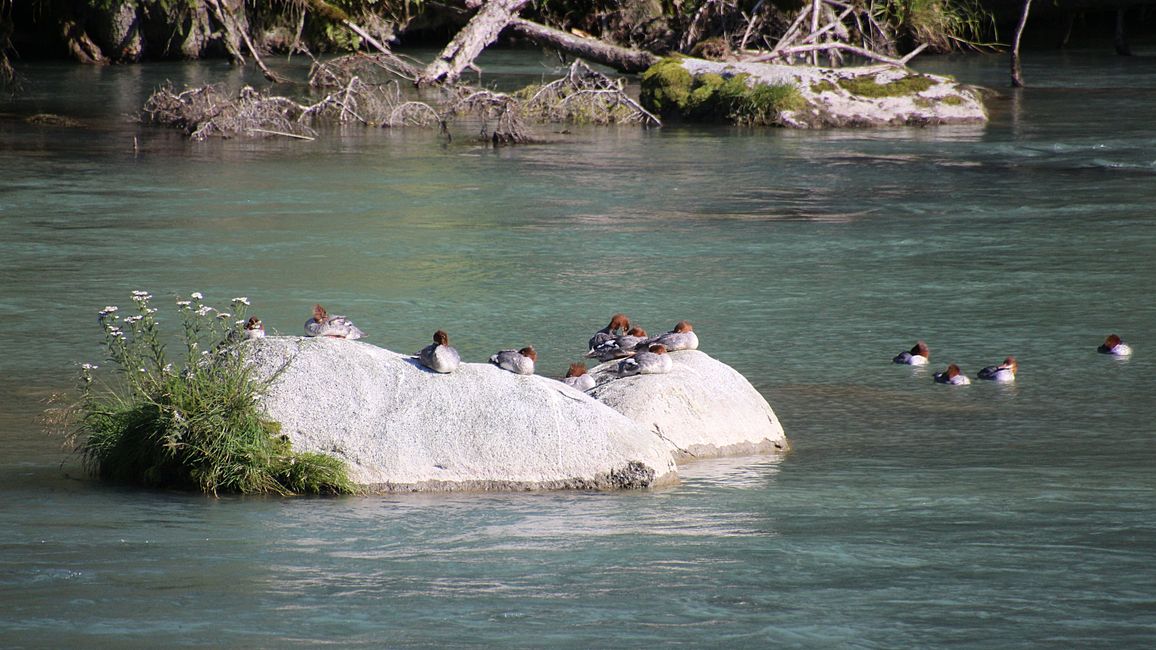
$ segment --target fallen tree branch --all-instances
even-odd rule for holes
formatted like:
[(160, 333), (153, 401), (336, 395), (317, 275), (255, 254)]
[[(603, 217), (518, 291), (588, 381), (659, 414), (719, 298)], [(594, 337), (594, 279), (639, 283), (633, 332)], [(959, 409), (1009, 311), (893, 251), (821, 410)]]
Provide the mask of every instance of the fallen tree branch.
[(745, 60), (749, 62), (766, 62), (779, 58), (788, 58), (800, 54), (827, 52), (834, 50), (844, 51), (865, 58), (898, 67), (906, 67), (907, 61), (916, 54), (926, 47), (925, 43), (904, 58), (898, 59), (876, 53), (866, 49), (839, 42), (827, 42), (827, 43), (804, 45), (785, 48), (779, 51), (753, 57)]
[(644, 71), (658, 61), (659, 57), (649, 52), (616, 46), (591, 38), (584, 38), (525, 19), (514, 17), (509, 22), (509, 29), (541, 45), (550, 47), (574, 56), (608, 66), (625, 73), (634, 73)]
[(530, 0), (488, 0), (467, 24), (458, 33), (436, 58), (423, 70), (416, 80), (417, 85), (424, 86), (445, 83), (454, 83), (465, 69), (470, 66), (483, 49), (495, 40), (511, 19)]

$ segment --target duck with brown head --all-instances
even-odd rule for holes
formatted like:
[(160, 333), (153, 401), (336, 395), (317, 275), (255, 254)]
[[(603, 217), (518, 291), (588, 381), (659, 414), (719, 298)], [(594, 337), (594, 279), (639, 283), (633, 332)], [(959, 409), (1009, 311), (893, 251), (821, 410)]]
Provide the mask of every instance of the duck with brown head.
[(612, 316), (608, 325), (595, 333), (588, 343), (588, 351), (592, 351), (599, 346), (624, 334), (630, 329), (630, 323), (628, 318), (625, 314), (617, 313)]
[(929, 361), (930, 355), (929, 349), (925, 342), (920, 340), (908, 351), (902, 352), (893, 358), (893, 362), (897, 364), (912, 365), (927, 365)]
[(618, 372), (619, 376), (627, 376), (639, 374), (662, 374), (669, 373), (673, 367), (673, 363), (664, 345), (660, 344), (652, 344), (647, 348), (636, 352), (633, 357), (624, 359), (619, 363)]
[(531, 345), (518, 350), (501, 350), (490, 357), (489, 362), (507, 371), (522, 375), (533, 375), (537, 358), (536, 352)]
[(594, 388), (596, 382), (592, 376), (588, 374), (586, 364), (579, 362), (570, 364), (566, 374), (562, 381), (566, 384), (578, 390), (585, 391)]
[(363, 337), (364, 333), (351, 322), (347, 317), (339, 315), (331, 315), (319, 304), (315, 304), (313, 312), (313, 318), (306, 322), (305, 329), (307, 336), (314, 337), (321, 337), (340, 338), (353, 340)]
[(985, 367), (976, 375), (980, 379), (1004, 383), (1015, 381), (1016, 373), (1018, 369), (1018, 364), (1014, 356), (1007, 356), (1002, 364)]
[(697, 349), (699, 345), (699, 340), (690, 322), (685, 320), (680, 320), (672, 330), (649, 340), (648, 343), (653, 344), (660, 344), (664, 346), (668, 352), (672, 351)]
[(635, 348), (648, 338), (646, 332), (642, 328), (634, 326), (626, 334), (616, 337), (589, 351), (585, 356), (589, 358), (595, 358), (603, 362), (626, 357), (634, 353)]
[(422, 365), (437, 373), (451, 373), (460, 366), (460, 356), (457, 350), (449, 345), (448, 335), (442, 330), (437, 330), (433, 336), (433, 343), (422, 349), (417, 356)]
[(934, 381), (938, 383), (953, 385), (966, 385), (970, 384), (970, 379), (964, 375), (958, 365), (954, 364), (950, 364), (944, 372), (938, 372), (933, 375)]
[(1132, 348), (1127, 344), (1116, 334), (1110, 334), (1098, 348), (1097, 351), (1101, 353), (1108, 354), (1113, 356), (1122, 357), (1130, 356), (1132, 353)]

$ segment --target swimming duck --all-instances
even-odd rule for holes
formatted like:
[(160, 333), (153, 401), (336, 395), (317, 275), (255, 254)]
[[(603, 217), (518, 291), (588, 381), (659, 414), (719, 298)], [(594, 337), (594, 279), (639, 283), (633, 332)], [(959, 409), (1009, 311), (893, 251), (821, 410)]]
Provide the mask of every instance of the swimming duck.
[(624, 334), (630, 329), (630, 324), (627, 316), (618, 312), (612, 316), (608, 325), (597, 332), (594, 335), (589, 341), (588, 350), (592, 351), (599, 346)]
[(894, 357), (893, 362), (898, 364), (913, 365), (924, 365), (928, 364), (930, 355), (929, 349), (925, 342), (920, 340), (912, 347), (910, 351), (905, 351)]
[(618, 372), (619, 376), (628, 376), (638, 374), (663, 374), (671, 371), (673, 364), (665, 346), (661, 344), (652, 344), (647, 349), (639, 351), (632, 357), (624, 359), (619, 363)]
[(587, 368), (582, 362), (571, 363), (565, 377), (561, 380), (566, 384), (571, 386), (578, 390), (585, 391), (595, 387), (595, 381), (593, 377), (587, 373)]
[(448, 335), (443, 330), (437, 330), (433, 336), (433, 344), (427, 346), (418, 352), (418, 358), (421, 364), (437, 373), (450, 373), (457, 369), (460, 363), (460, 356), (457, 350), (449, 345)]
[(625, 334), (608, 341), (589, 351), (585, 356), (589, 358), (595, 358), (603, 362), (630, 356), (638, 345), (647, 340), (647, 334), (642, 328), (634, 326)]
[(262, 338), (266, 336), (264, 326), (261, 320), (254, 316), (250, 316), (245, 323), (243, 327), (243, 338), (247, 340), (250, 339)]
[(998, 382), (1013, 382), (1019, 365), (1013, 356), (1008, 356), (1001, 364), (994, 366), (989, 366), (981, 369), (977, 375), (978, 379), (990, 380)]
[(652, 344), (660, 344), (664, 346), (667, 351), (690, 350), (697, 349), (699, 344), (698, 336), (693, 330), (692, 324), (685, 320), (681, 320), (676, 325), (672, 331), (660, 335), (647, 341)]
[(1130, 346), (1122, 341), (1122, 340), (1117, 334), (1111, 334), (1106, 338), (1105, 342), (1098, 347), (1098, 352), (1115, 356), (1128, 356), (1132, 354), (1132, 350)]
[(971, 383), (969, 378), (962, 373), (959, 367), (955, 364), (950, 364), (945, 371), (935, 373), (933, 376), (935, 382), (938, 383), (954, 385), (967, 385)]
[(489, 362), (501, 368), (516, 374), (527, 375), (533, 375), (537, 354), (531, 345), (518, 350), (502, 350), (491, 356)]
[(325, 337), (351, 339), (358, 339), (364, 336), (363, 332), (352, 323), (347, 317), (339, 315), (329, 315), (321, 305), (317, 304), (314, 308), (314, 317), (305, 323), (305, 331), (308, 336), (315, 337)]

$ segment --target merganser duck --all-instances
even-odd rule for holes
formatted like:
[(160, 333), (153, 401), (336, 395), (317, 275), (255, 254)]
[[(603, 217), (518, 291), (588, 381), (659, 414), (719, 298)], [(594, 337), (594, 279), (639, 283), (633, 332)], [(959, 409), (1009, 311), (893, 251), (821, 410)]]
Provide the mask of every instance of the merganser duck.
[(1130, 346), (1122, 341), (1122, 340), (1117, 334), (1111, 334), (1106, 338), (1105, 342), (1098, 347), (1097, 351), (1101, 353), (1108, 354), (1115, 356), (1128, 356), (1132, 354), (1132, 350)]
[(1003, 363), (996, 366), (989, 366), (981, 369), (977, 375), (978, 379), (990, 380), (998, 382), (1013, 382), (1019, 365), (1013, 356), (1008, 356)]
[(608, 325), (597, 332), (594, 335), (589, 341), (588, 350), (592, 351), (599, 346), (624, 334), (630, 329), (630, 324), (627, 316), (618, 312), (612, 316)]
[(603, 362), (630, 356), (639, 344), (645, 342), (648, 338), (646, 332), (642, 328), (634, 326), (625, 334), (608, 341), (589, 351), (585, 356), (589, 358), (595, 358)]
[(912, 347), (910, 351), (905, 351), (894, 357), (893, 362), (897, 364), (914, 365), (924, 365), (928, 364), (930, 355), (929, 349), (925, 342), (920, 340)]
[(437, 330), (433, 336), (433, 343), (419, 351), (418, 358), (421, 364), (437, 373), (450, 373), (457, 369), (460, 364), (460, 356), (457, 350), (449, 345), (448, 335), (443, 330)]
[(243, 326), (243, 338), (246, 340), (251, 339), (262, 338), (266, 336), (264, 326), (261, 320), (254, 316), (250, 316)]
[(639, 351), (632, 357), (624, 359), (619, 363), (618, 372), (619, 376), (628, 376), (638, 374), (662, 374), (670, 372), (673, 366), (671, 358), (667, 353), (665, 346), (661, 344), (652, 344), (648, 349)]
[(585, 364), (578, 362), (571, 364), (562, 382), (578, 390), (585, 391), (594, 387), (596, 382), (592, 376), (588, 374)]
[(697, 349), (699, 344), (698, 336), (693, 330), (692, 324), (685, 320), (680, 320), (671, 331), (660, 335), (647, 341), (652, 344), (660, 344), (664, 346), (667, 351), (690, 350)]
[(321, 305), (317, 304), (314, 308), (314, 317), (305, 323), (305, 331), (308, 336), (315, 337), (325, 337), (351, 339), (358, 339), (364, 336), (363, 332), (352, 323), (347, 317), (339, 315), (329, 315)]
[(962, 373), (959, 367), (955, 364), (950, 364), (945, 371), (935, 373), (933, 376), (935, 382), (938, 383), (954, 385), (968, 385), (971, 383), (969, 378)]
[(537, 357), (536, 353), (531, 345), (518, 350), (501, 350), (489, 358), (490, 362), (507, 371), (522, 375), (532, 375)]

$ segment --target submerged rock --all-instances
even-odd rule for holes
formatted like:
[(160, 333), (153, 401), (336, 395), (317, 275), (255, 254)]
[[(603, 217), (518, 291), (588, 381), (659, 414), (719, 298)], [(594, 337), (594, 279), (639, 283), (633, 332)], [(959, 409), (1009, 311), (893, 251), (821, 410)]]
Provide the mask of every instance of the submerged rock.
[(949, 78), (886, 65), (833, 68), (749, 62), (723, 62), (673, 56), (658, 62), (642, 76), (642, 104), (648, 109), (666, 116), (695, 121), (732, 121), (744, 124), (788, 126), (797, 128), (943, 125), (950, 124), (981, 124), (988, 120), (980, 89), (962, 84)]
[(618, 377), (616, 361), (603, 364), (590, 371), (598, 384), (588, 393), (659, 435), (666, 441), (677, 460), (778, 452), (788, 451), (789, 445), (780, 422), (763, 396), (739, 373), (729, 366), (696, 349), (668, 353), (674, 364), (670, 373)]
[(622, 414), (563, 383), (540, 376), (519, 376), (485, 363), (464, 363), (452, 374), (438, 374), (423, 367), (416, 359), (362, 342), (326, 338), (268, 337), (243, 343), (256, 379), (271, 381), (261, 405), (271, 419), (276, 420), (296, 451), (315, 451), (338, 457), (348, 464), (351, 480), (373, 491), (414, 491), (643, 488), (677, 481), (674, 460), (663, 441)]

